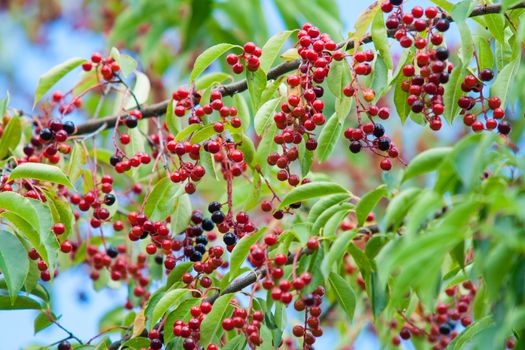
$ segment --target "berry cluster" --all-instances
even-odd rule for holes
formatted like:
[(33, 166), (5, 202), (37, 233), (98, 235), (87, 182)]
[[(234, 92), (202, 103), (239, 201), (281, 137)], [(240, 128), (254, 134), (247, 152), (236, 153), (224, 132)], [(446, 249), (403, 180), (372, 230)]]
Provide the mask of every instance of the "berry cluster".
[(218, 133), (222, 133), (224, 130), (225, 124), (229, 124), (234, 128), (239, 128), (242, 124), (241, 119), (237, 117), (238, 111), (234, 106), (229, 107), (224, 104), (222, 93), (218, 90), (215, 90), (210, 93), (208, 103), (204, 104), (199, 94), (193, 91), (191, 92), (184, 88), (180, 88), (171, 95), (174, 101), (174, 114), (178, 117), (184, 117), (189, 110), (190, 112), (188, 119), (188, 124), (201, 124), (207, 115), (212, 115), (214, 111), (218, 112), (221, 122), (217, 122), (214, 126), (214, 130)]
[(113, 57), (109, 56), (104, 58), (98, 53), (93, 53), (91, 57), (91, 62), (86, 62), (81, 65), (84, 71), (88, 72), (93, 69), (97, 70), (97, 74), (99, 72), (106, 81), (111, 81), (120, 70), (120, 67)]
[[(36, 261), (38, 260), (37, 267), (40, 272), (40, 277), (42, 281), (50, 281), (51, 277), (51, 274), (48, 268), (48, 267), (47, 263), (43, 260), (35, 248), (33, 248), (28, 251), (28, 255), (30, 259)], [(58, 271), (54, 271), (54, 276), (58, 275)]]
[(91, 228), (98, 228), (106, 221), (110, 220), (111, 214), (108, 208), (114, 205), (116, 201), (116, 196), (113, 192), (113, 178), (109, 175), (105, 175), (101, 177), (100, 181), (95, 188), (82, 196), (78, 194), (68, 193), (64, 190), (63, 192), (65, 195), (69, 195), (69, 199), (72, 204), (78, 206), (79, 211), (86, 212), (92, 209), (90, 223)]
[[(190, 308), (191, 319), (186, 323), (180, 319), (176, 321), (173, 328), (173, 334), (177, 337), (184, 338), (183, 347), (186, 350), (196, 350), (200, 349), (198, 342), (200, 338), (200, 325), (205, 316), (212, 311), (212, 304), (205, 301), (198, 306), (194, 306)], [(206, 348), (209, 350), (218, 350), (218, 348), (215, 344), (211, 344)]]
[(263, 344), (263, 341), (270, 341), (268, 340), (263, 340), (260, 334), (260, 330), (264, 319), (264, 313), (261, 311), (255, 311), (249, 315), (249, 312), (245, 309), (239, 307), (234, 309), (232, 316), (224, 319), (222, 323), (222, 326), (225, 331), (231, 331), (236, 329), (240, 332), (244, 333), (249, 344), (250, 348), (254, 349)]
[(460, 286), (454, 286), (446, 289), (445, 292), (448, 302), (440, 303), (436, 306), (435, 312), (425, 315), (420, 315), (420, 319), (417, 320), (403, 316), (404, 324), (400, 329), (397, 321), (392, 321), (390, 325), (391, 329), (399, 333), (392, 338), (392, 344), (396, 346), (400, 345), (402, 340), (409, 340), (412, 336), (417, 337), (425, 337), (427, 341), (431, 344), (433, 350), (444, 350), (448, 345), (459, 333), (458, 326), (467, 327), (473, 323), (471, 305), (478, 290), (471, 281), (466, 281)]
[(262, 50), (253, 43), (249, 42), (244, 44), (243, 49), (243, 53), (239, 55), (233, 54), (227, 55), (226, 60), (229, 65), (232, 66), (232, 69), (235, 74), (241, 74), (244, 70), (244, 64), (248, 70), (253, 72), (257, 70), (261, 64), (259, 59), (262, 54)]
[(294, 304), (294, 308), (298, 311), (305, 311), (305, 323), (302, 325), (295, 325), (292, 329), (292, 334), (296, 337), (303, 339), (303, 345), (302, 349), (307, 350), (312, 350), (314, 349), (313, 345), (318, 337), (323, 336), (323, 331), (321, 327), (319, 317), (321, 314), (321, 309), (320, 307), (325, 291), (323, 287), (317, 287), (312, 293), (301, 295)]
[(322, 97), (325, 91), (321, 85), (329, 73), (331, 63), (333, 59), (341, 61), (344, 57), (344, 52), (337, 51), (337, 46), (327, 33), (321, 34), (318, 28), (306, 23), (297, 34), (298, 41), (298, 52), (302, 60), (298, 73), (287, 76), (288, 94), (287, 101), (281, 105), (281, 111), (276, 113), (273, 118), (276, 126), (280, 130), (274, 138), (274, 142), (281, 146), (282, 151), (270, 154), (267, 159), (268, 164), (275, 165), (280, 169), (277, 174), (277, 178), (281, 181), (286, 181), (293, 186), (299, 185), (300, 177), (291, 173), (290, 163), (298, 159), (298, 145), (304, 141), (307, 150), (312, 151), (317, 148), (317, 143), (313, 133), (317, 126), (323, 125), (326, 120), (323, 111), (325, 106)]
[[(461, 109), (460, 114), (464, 115), (463, 120), (464, 124), (471, 127), (473, 131), (478, 132), (485, 129), (492, 130), (497, 128), (500, 133), (504, 135), (509, 134), (511, 129), (510, 124), (506, 121), (502, 120), (505, 116), (505, 112), (501, 105), (501, 98), (494, 96), (487, 98), (483, 96), (483, 89), (486, 83), (490, 81), (494, 78), (494, 72), (490, 69), (484, 69), (479, 71), (478, 76), (470, 74), (465, 77), (461, 87), (464, 92), (476, 94), (477, 98), (469, 95), (460, 97), (457, 103)], [(481, 109), (476, 112), (472, 111), (479, 103)], [(480, 120), (477, 119), (483, 115), (485, 124)], [(492, 117), (489, 115), (492, 111)]]
[(68, 137), (75, 132), (75, 126), (73, 122), (69, 121), (65, 121), (63, 122), (57, 119), (50, 119), (47, 123), (38, 125), (35, 129), (35, 135), (31, 138), (31, 142), (23, 147), (23, 151), (26, 157), (18, 161), (19, 164), (25, 162), (42, 162), (43, 159), (47, 159), (51, 164), (55, 164), (59, 162), (61, 158), (61, 154), (65, 155), (71, 153), (71, 146), (67, 143)]
[[(445, 16), (441, 16), (439, 10), (434, 7), (423, 8), (417, 5), (409, 12), (404, 13), (399, 6), (388, 17), (386, 23), (387, 28), (395, 31), (394, 36), (403, 48), (415, 47), (416, 53), (411, 62), (405, 64), (402, 68), (403, 75), (408, 79), (402, 82), (401, 88), (409, 94), (407, 102), (414, 114), (422, 114), (432, 130), (440, 130), (442, 126), (441, 117), (444, 111), (443, 96), (445, 90), (443, 85), (449, 81), (449, 75), (453, 67), (447, 61), (449, 57), (449, 52), (447, 48), (442, 46), (443, 40), (442, 32), (448, 31), (449, 21)], [(382, 5), (383, 12), (391, 12), (393, 8), (392, 4), (387, 2)]]

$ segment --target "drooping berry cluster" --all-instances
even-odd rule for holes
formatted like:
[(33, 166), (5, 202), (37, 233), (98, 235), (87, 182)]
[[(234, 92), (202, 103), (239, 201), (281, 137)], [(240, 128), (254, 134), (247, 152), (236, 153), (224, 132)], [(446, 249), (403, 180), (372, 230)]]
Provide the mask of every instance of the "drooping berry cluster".
[(263, 344), (264, 341), (269, 342), (269, 339), (263, 339), (260, 334), (260, 330), (264, 319), (264, 313), (261, 311), (255, 311), (249, 314), (248, 310), (239, 307), (234, 309), (232, 316), (224, 319), (222, 323), (222, 326), (225, 331), (231, 331), (236, 329), (240, 332), (244, 333), (249, 344), (250, 348), (254, 349)]
[(297, 186), (300, 182), (299, 176), (293, 174), (289, 164), (298, 159), (298, 145), (304, 141), (307, 150), (312, 151), (317, 148), (317, 143), (313, 133), (317, 126), (323, 125), (326, 120), (323, 111), (325, 106), (322, 98), (325, 91), (321, 85), (328, 75), (331, 61), (344, 59), (344, 53), (337, 51), (337, 46), (327, 33), (321, 34), (318, 28), (309, 24), (305, 24), (297, 35), (298, 41), (298, 52), (302, 60), (298, 73), (287, 76), (288, 94), (287, 101), (281, 105), (281, 111), (276, 113), (273, 119), (279, 131), (273, 141), (281, 147), (281, 151), (269, 155), (267, 161), (272, 166), (276, 165), (280, 169), (277, 174), (277, 178), (281, 181), (286, 181), (293, 186)]
[(403, 75), (408, 79), (402, 82), (401, 88), (409, 94), (407, 102), (414, 114), (422, 114), (432, 130), (439, 130), (442, 126), (441, 118), (444, 111), (443, 95), (445, 90), (443, 85), (449, 81), (449, 75), (453, 66), (447, 62), (449, 55), (448, 48), (441, 46), (444, 42), (442, 33), (449, 29), (449, 19), (442, 15), (436, 7), (423, 8), (419, 6), (414, 7), (410, 12), (403, 12), (401, 7), (394, 8), (391, 3), (383, 3), (382, 8), (384, 12), (392, 12), (388, 17), (386, 23), (387, 28), (395, 31), (394, 36), (404, 48), (414, 47), (416, 51), (415, 55), (411, 62), (405, 64), (402, 68)]

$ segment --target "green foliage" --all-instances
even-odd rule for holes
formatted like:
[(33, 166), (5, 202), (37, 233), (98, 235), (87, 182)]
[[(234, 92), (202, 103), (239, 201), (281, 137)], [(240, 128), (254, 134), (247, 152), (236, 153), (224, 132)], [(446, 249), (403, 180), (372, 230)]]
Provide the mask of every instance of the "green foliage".
[(34, 96), (33, 109), (43, 96), (61, 79), (67, 74), (77, 67), (87, 61), (82, 58), (72, 58), (54, 67), (40, 77)]

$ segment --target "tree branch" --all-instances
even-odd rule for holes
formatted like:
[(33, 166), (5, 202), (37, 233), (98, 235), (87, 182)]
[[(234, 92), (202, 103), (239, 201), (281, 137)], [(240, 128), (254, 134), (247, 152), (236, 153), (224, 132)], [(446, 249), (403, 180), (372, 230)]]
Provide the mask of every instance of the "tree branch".
[[(215, 294), (207, 298), (206, 301), (212, 303), (220, 296), (227, 294), (238, 292), (254, 283), (258, 280), (262, 278), (266, 275), (266, 269), (260, 269), (251, 272), (248, 274), (234, 281), (226, 288), (222, 291)], [(370, 234), (379, 233), (379, 227), (376, 225), (370, 225), (359, 229), (356, 233), (363, 234)], [(313, 253), (313, 251), (309, 249), (305, 249), (297, 253), (301, 256), (299, 257)], [(289, 254), (287, 260), (286, 265), (292, 264), (295, 256), (295, 254)]]
[[(103, 118), (90, 120), (85, 123), (78, 125), (76, 134), (84, 134), (92, 132), (98, 129), (103, 125), (106, 124), (105, 128), (110, 128), (114, 127), (117, 119), (115, 116), (108, 116)], [(285, 62), (276, 66), (269, 71), (267, 75), (267, 80), (273, 80), (291, 71), (296, 70), (299, 66), (301, 61), (297, 58), (296, 60)], [(166, 111), (170, 98), (161, 102), (145, 107), (141, 110), (143, 118), (148, 118), (163, 115)], [(247, 90), (247, 81), (244, 79), (236, 82), (218, 87), (224, 96), (230, 96)], [(500, 13), (502, 8), (500, 4), (490, 4), (492, 5), (479, 6), (472, 11), (469, 17), (475, 17), (490, 14)], [(339, 48), (345, 47), (346, 51), (354, 48), (354, 40), (348, 40), (338, 44)], [(371, 34), (367, 34), (362, 38), (361, 43), (370, 43), (372, 40)], [(510, 8), (510, 10), (525, 8), (525, 1)], [(388, 36), (393, 37), (395, 31), (388, 31)], [(451, 20), (453, 18), (447, 17)], [(126, 115), (121, 118), (124, 119)]]

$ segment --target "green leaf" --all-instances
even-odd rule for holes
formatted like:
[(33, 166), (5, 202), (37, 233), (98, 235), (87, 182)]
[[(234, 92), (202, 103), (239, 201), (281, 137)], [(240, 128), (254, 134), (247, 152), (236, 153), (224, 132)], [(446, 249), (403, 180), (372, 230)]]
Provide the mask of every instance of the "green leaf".
[(86, 62), (86, 60), (82, 58), (72, 58), (54, 67), (41, 76), (38, 83), (35, 93), (33, 108), (35, 107), (37, 103), (58, 81), (75, 68)]
[(415, 201), (421, 190), (418, 188), (409, 188), (404, 190), (395, 197), (393, 199), (389, 204), (386, 211), (385, 218), (385, 228), (389, 230), (395, 231), (402, 221), (406, 213)]
[(345, 311), (350, 321), (352, 321), (355, 309), (356, 303), (356, 297), (354, 291), (349, 282), (347, 282), (344, 278), (333, 272), (330, 272), (328, 280), (331, 286), (334, 291), (338, 301)]
[[(208, 139), (216, 134), (216, 132), (214, 129), (214, 123), (211, 123), (204, 126), (194, 133), (191, 138), (190, 141), (192, 144), (196, 144)], [(227, 129), (229, 125), (225, 125), (225, 129)]]
[[(243, 350), (247, 347), (245, 347), (246, 343), (246, 337), (242, 334), (236, 336), (232, 339), (227, 342), (223, 348), (222, 346), (222, 350)], [(268, 341), (270, 341), (270, 339), (263, 339), (263, 344)]]
[(199, 153), (200, 153), (200, 159), (199, 159), (201, 164), (205, 169), (206, 170), (206, 174), (211, 175), (215, 180), (219, 180), (219, 178), (216, 163), (212, 154), (206, 151), (202, 148), (201, 149)]
[(279, 104), (281, 100), (280, 98), (275, 98), (266, 102), (261, 106), (257, 112), (254, 117), (254, 127), (256, 132), (259, 136), (263, 134), (264, 131), (270, 127), (271, 123), (273, 123), (273, 114), (275, 110)]
[(0, 195), (0, 208), (7, 209), (0, 216), (4, 217), (13, 224), (21, 235), (28, 239), (44, 261), (45, 261), (52, 271), (55, 265), (58, 248), (57, 240), (51, 230), (52, 223), (52, 218), (49, 208), (40, 202), (36, 200), (26, 198), (14, 192), (2, 192)]
[[(367, 274), (371, 273), (374, 268), (369, 258), (364, 251), (359, 248), (353, 243), (350, 243), (347, 248), (348, 252), (352, 257), (358, 267), (364, 278), (366, 278)], [(368, 243), (367, 246), (368, 248)]]
[(330, 194), (341, 193), (348, 193), (348, 191), (340, 185), (333, 182), (313, 182), (297, 187), (290, 191), (283, 199), (278, 208), (282, 208), (294, 203), (318, 197), (325, 196)]
[(494, 321), (491, 316), (487, 316), (479, 320), (478, 320), (468, 327), (463, 331), (448, 345), (447, 349), (453, 350), (457, 350), (464, 349), (468, 342), (472, 340), (475, 336), (484, 331), (493, 325)]
[(9, 177), (10, 180), (21, 179), (36, 179), (42, 181), (48, 181), (53, 183), (60, 184), (64, 185), (70, 188), (73, 188), (73, 186), (67, 177), (60, 168), (55, 166), (41, 163), (24, 163), (17, 166), (11, 173)]
[(328, 120), (328, 121), (321, 131), (318, 142), (317, 155), (319, 162), (324, 162), (330, 157), (334, 150), (338, 140), (341, 138), (343, 131), (343, 122), (338, 119), (334, 113)]
[(364, 10), (360, 15), (356, 21), (354, 26), (355, 32), (351, 35), (350, 39), (354, 42), (354, 47), (357, 48), (359, 42), (365, 34), (376, 15), (379, 11), (379, 7), (377, 1)]
[[(57, 194), (49, 191), (44, 191), (47, 199), (47, 203), (50, 210), (53, 216), (53, 221), (57, 223), (59, 222), (64, 224), (65, 228), (65, 232), (59, 237), (61, 241), (65, 240), (71, 235), (75, 221), (74, 213), (70, 204), (64, 201), (64, 199), (57, 196)], [(114, 204), (116, 211), (117, 204)]]
[(378, 50), (386, 65), (389, 70), (393, 70), (393, 62), (390, 47), (388, 41), (388, 37), (383, 17), (383, 11), (378, 11), (373, 20), (372, 25), (372, 33), (371, 31), (374, 46)]
[(184, 261), (186, 262), (182, 262), (178, 263), (168, 275), (166, 284), (166, 288), (170, 288), (179, 282), (182, 282), (182, 278), (181, 280), (183, 274), (190, 271), (193, 266), (193, 263), (189, 261)]
[(476, 1), (468, 0), (464, 0), (460, 2), (456, 4), (455, 4), (451, 12), (451, 15), (455, 22), (462, 23), (466, 22), (465, 21), (469, 16), (476, 4)]
[(421, 226), (425, 224), (428, 220), (432, 220), (437, 212), (442, 209), (443, 203), (441, 196), (436, 192), (431, 189), (425, 189), (420, 193), (413, 206), (407, 214), (406, 219), (405, 234), (408, 236), (414, 235), (418, 232), (420, 232)]
[(402, 123), (404, 123), (408, 117), (411, 111), (410, 105), (406, 102), (409, 95), (408, 92), (404, 91), (401, 87), (403, 81), (400, 79), (394, 89), (394, 104), (399, 117)]
[(444, 101), (445, 107), (443, 115), (450, 124), (458, 114), (459, 109), (458, 102), (459, 98), (464, 94), (461, 88), (461, 85), (468, 71), (461, 65), (457, 65), (452, 71), (449, 82), (446, 84), (444, 96)]
[(460, 33), (462, 45), (461, 48), (462, 56), (462, 60), (464, 65), (468, 65), (472, 59), (474, 51), (474, 45), (471, 32), (469, 26), (463, 22), (457, 23), (458, 29)]
[(230, 79), (233, 77), (231, 75), (223, 72), (213, 72), (203, 76), (195, 81), (195, 88), (199, 90), (207, 89), (208, 88), (216, 84), (219, 84), (223, 82), (228, 79)]
[(228, 309), (230, 301), (233, 297), (233, 294), (227, 294), (221, 296), (216, 300), (210, 313), (204, 317), (200, 327), (201, 337), (199, 343), (200, 345), (205, 346), (212, 342), (214, 338), (220, 339), (221, 335), (223, 331), (222, 326), (222, 321), (226, 316), (226, 310)]
[(333, 61), (330, 68), (326, 81), (328, 86), (330, 90), (336, 97), (343, 98), (342, 92), (344, 88), (345, 82), (345, 73), (348, 69), (348, 63), (344, 60), (339, 61)]
[(144, 337), (136, 337), (128, 340), (122, 343), (121, 347), (123, 348), (136, 349), (148, 348), (150, 344), (150, 340), (148, 338)]
[(191, 291), (187, 289), (174, 289), (166, 292), (162, 296), (153, 309), (151, 320), (151, 326), (155, 325), (160, 318), (172, 307), (180, 304), (186, 297), (191, 295)]
[(346, 250), (348, 245), (356, 234), (356, 230), (350, 230), (345, 232), (338, 236), (331, 246), (329, 251), (324, 260), (323, 265), (323, 271), (325, 275), (327, 275), (342, 259), (343, 255)]
[(213, 46), (207, 49), (202, 53), (196, 59), (192, 70), (190, 74), (190, 82), (194, 81), (196, 77), (197, 77), (202, 73), (218, 58), (226, 52), (237, 46), (232, 44), (222, 43)]
[(0, 99), (0, 116), (4, 116), (6, 114), (10, 101), (10, 96), (9, 91), (6, 91), (6, 97), (2, 99)]
[(483, 16), (482, 19), (484, 20), (487, 27), (489, 31), (495, 39), (499, 41), (504, 44), (506, 44), (505, 39), (505, 19), (503, 14), (499, 13), (495, 14), (488, 14)]
[(22, 129), (21, 122), (19, 117), (15, 116), (9, 122), (5, 128), (3, 133), (0, 137), (0, 160), (2, 160), (16, 148), (21, 139), (22, 133)]
[[(188, 321), (191, 315), (189, 311), (192, 306), (200, 305), (201, 299), (194, 298), (190, 298), (185, 300), (174, 309), (174, 311), (170, 312), (166, 319), (165, 325), (166, 329), (173, 329), (174, 324), (178, 320), (183, 320)], [(174, 337), (173, 332), (168, 332), (164, 335), (166, 342), (167, 342)]]
[[(34, 321), (34, 334), (36, 335), (37, 333), (53, 324), (50, 320), (48, 315), (44, 312), (40, 312)], [(52, 313), (51, 317), (56, 320), (56, 318)]]
[(470, 189), (481, 184), (481, 175), (486, 167), (491, 153), (489, 149), (494, 143), (495, 139), (494, 134), (488, 133), (476, 133), (464, 138), (456, 144), (451, 154), (453, 162), (454, 169), (459, 177), (467, 188)]
[(331, 207), (338, 204), (342, 202), (350, 199), (350, 195), (347, 193), (342, 193), (340, 194), (336, 194), (324, 197), (317, 201), (311, 208), (308, 215), (308, 222), (313, 223), (325, 212)]
[(165, 177), (158, 182), (154, 186), (147, 198), (144, 207), (144, 214), (148, 216), (149, 220), (156, 221), (160, 221), (164, 220), (174, 212), (176, 203), (175, 199), (184, 193), (181, 185), (173, 183), (169, 178)]
[(498, 74), (494, 82), (491, 87), (490, 92), (491, 96), (498, 96), (501, 100), (502, 106), (505, 106), (510, 91), (513, 83), (515, 80), (514, 78), (520, 64), (520, 60), (519, 58), (512, 61), (505, 66)]
[[(135, 97), (130, 96), (127, 101), (125, 108), (128, 109), (136, 108), (137, 109), (148, 100), (149, 95), (151, 87), (151, 84), (149, 80), (148, 76), (141, 72), (136, 71), (135, 74), (136, 78), (135, 83), (133, 90), (133, 94)], [(138, 101), (139, 106), (136, 105)]]
[(490, 44), (490, 38), (481, 35), (477, 37), (477, 51), (480, 69), (492, 69), (494, 65), (494, 59), (493, 50)]
[(354, 208), (354, 204), (346, 202), (342, 202), (337, 204), (330, 207), (320, 215), (312, 226), (310, 232), (315, 235), (318, 235), (320, 231), (324, 228), (323, 233), (325, 235), (329, 235), (334, 233), (337, 228), (333, 226), (341, 223), (346, 215)]
[(251, 122), (251, 114), (247, 103), (244, 97), (240, 94), (235, 94), (233, 97), (234, 106), (237, 108), (238, 112), (238, 117), (241, 119), (242, 123), (241, 127), (243, 130), (247, 130), (250, 128)]
[(66, 175), (73, 184), (80, 176), (82, 170), (81, 167), (87, 162), (87, 156), (84, 149), (80, 143), (75, 142), (68, 162), (66, 169)]
[(440, 147), (427, 150), (415, 156), (409, 164), (404, 172), (403, 181), (405, 181), (415, 176), (429, 172), (433, 171), (439, 168), (445, 158), (451, 153), (452, 149), (451, 147)]
[(522, 0), (503, 0), (502, 3), (502, 10), (506, 10), (512, 7), (522, 3)]
[(311, 151), (306, 148), (306, 140), (305, 142), (301, 142), (299, 145), (299, 161), (301, 169), (301, 175), (302, 177), (306, 177), (310, 170), (311, 166), (313, 162), (314, 151)]
[(251, 101), (251, 105), (253, 110), (258, 110), (261, 103), (261, 98), (262, 94), (266, 87), (267, 83), (267, 77), (265, 73), (260, 69), (253, 72), (246, 70), (246, 80)]
[(269, 154), (273, 152), (277, 149), (277, 145), (274, 141), (274, 137), (277, 132), (277, 128), (275, 124), (272, 124), (264, 133), (261, 140), (258, 145), (256, 153), (256, 162), (260, 167), (263, 174), (266, 173), (266, 169), (268, 169), (267, 158)]
[(35, 300), (31, 298), (24, 296), (18, 296), (14, 303), (12, 303), (9, 296), (0, 295), (0, 310), (10, 310), (33, 309), (41, 309), (42, 306)]
[(251, 246), (255, 244), (266, 230), (267, 228), (263, 227), (253, 234), (244, 236), (235, 246), (231, 253), (230, 260), (230, 269), (229, 271), (231, 280), (237, 277), (242, 264), (245, 262), (249, 254)]
[[(169, 131), (175, 135), (179, 133), (181, 126), (180, 118), (174, 115), (173, 100), (170, 100), (167, 106), (165, 116), (165, 121)], [(190, 124), (193, 125), (197, 125), (195, 124)]]
[(362, 226), (366, 219), (368, 215), (377, 204), (382, 197), (386, 196), (388, 189), (386, 185), (381, 185), (374, 190), (364, 195), (358, 203), (356, 207), (356, 217), (358, 221), (358, 227)]
[(264, 72), (268, 72), (272, 66), (275, 60), (279, 55), (282, 48), (289, 37), (294, 31), (291, 30), (278, 33), (272, 36), (265, 44), (262, 48), (262, 54), (260, 58), (260, 67)]
[(29, 270), (29, 263), (26, 251), (24, 247), (17, 237), (13, 234), (4, 230), (0, 230), (0, 269), (4, 276), (12, 303), (15, 301), (18, 293), (24, 285), (24, 282)]
[(129, 55), (120, 53), (118, 49), (116, 47), (112, 47), (112, 48), (110, 52), (110, 56), (115, 59), (115, 61), (119, 64), (121, 72), (124, 77), (127, 77), (137, 69), (138, 64), (135, 59), (134, 59), (130, 56)]
[(29, 224), (35, 231), (40, 231), (40, 224), (38, 214), (36, 210), (32, 205), (29, 199), (24, 197), (19, 194), (15, 192), (0, 192), (0, 208), (6, 210), (15, 214), (21, 218)]
[(178, 196), (175, 200), (174, 209), (174, 213), (171, 217), (171, 221), (170, 225), (173, 232), (178, 233), (182, 231), (186, 228), (191, 217), (192, 208), (190, 198), (189, 200), (189, 195), (185, 194)]
[(184, 140), (193, 133), (202, 128), (203, 127), (199, 124), (192, 124), (182, 130), (175, 136), (175, 140), (177, 141), (181, 141)]
[(251, 166), (254, 166), (255, 152), (255, 147), (252, 141), (246, 134), (242, 133), (234, 133), (233, 136), (235, 142), (239, 143), (238, 149), (243, 152), (244, 156), (245, 163)]
[(432, 2), (445, 10), (445, 11), (450, 12), (451, 12), (454, 6), (450, 1), (446, 0), (432, 0)]

